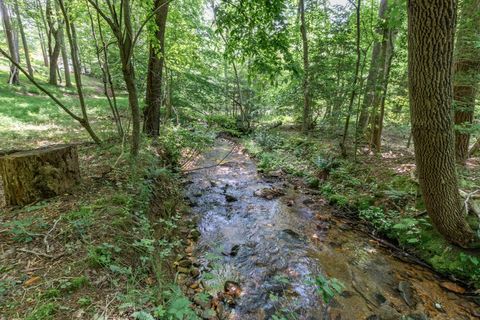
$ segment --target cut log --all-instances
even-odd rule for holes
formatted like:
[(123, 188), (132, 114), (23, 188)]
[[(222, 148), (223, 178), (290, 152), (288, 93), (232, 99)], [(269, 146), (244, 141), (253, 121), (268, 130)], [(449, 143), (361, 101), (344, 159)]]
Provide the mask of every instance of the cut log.
[(78, 157), (76, 146), (72, 145), (56, 145), (38, 149), (10, 153), (0, 157), (0, 174), (2, 178), (6, 205), (25, 205), (41, 199), (49, 198), (66, 192), (80, 181), (80, 175)]

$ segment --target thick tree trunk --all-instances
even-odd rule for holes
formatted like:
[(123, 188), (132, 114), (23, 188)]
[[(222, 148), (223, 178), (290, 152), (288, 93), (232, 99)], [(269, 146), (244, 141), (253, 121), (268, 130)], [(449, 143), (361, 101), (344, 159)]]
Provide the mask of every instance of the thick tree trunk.
[[(1, 14), (3, 19), (4, 29), (9, 50), (11, 56), (18, 64), (19, 60), (19, 56), (18, 47), (16, 44), (14, 31), (10, 19), (10, 15), (7, 7), (3, 0), (0, 0), (0, 8)], [(9, 84), (18, 85), (19, 83), (19, 71), (17, 67), (13, 64), (11, 64), (10, 69), (10, 74), (8, 82)]]
[(409, 80), (412, 133), (414, 141), (415, 155), (420, 184), (427, 211), (438, 231), (449, 240), (459, 245), (466, 246), (474, 239), (473, 233), (466, 221), (460, 198), (455, 163), (455, 155), (452, 110), (452, 71), (454, 36), (456, 9), (455, 0), (409, 0), (408, 9), (409, 19), (408, 23), (409, 71)]
[(146, 106), (144, 110), (144, 132), (149, 136), (155, 137), (159, 135), (160, 121), (160, 108), (162, 104), (162, 99), (163, 95), (162, 91), (164, 58), (165, 52), (164, 43), (166, 24), (168, 12), (169, 2), (168, 0), (155, 0), (153, 10), (157, 10), (159, 8), (155, 15), (155, 23), (157, 29), (155, 33), (155, 40), (150, 42), (150, 50), (148, 67), (146, 93)]
[(308, 132), (312, 126), (312, 122), (311, 101), (309, 85), (309, 53), (307, 31), (306, 27), (305, 14), (305, 7), (304, 0), (299, 0), (300, 26), (300, 31), (302, 40), (303, 56), (303, 89), (304, 103), (303, 107), (302, 128), (303, 132)]
[(33, 77), (33, 69), (31, 63), (28, 44), (25, 34), (21, 18), (18, 2), (18, 0), (15, 0), (14, 4), (15, 12), (17, 19), (18, 29), (22, 40), (22, 44), (24, 51), (25, 59), (29, 75)]
[(480, 47), (477, 42), (480, 38), (480, 0), (463, 0), (457, 31), (457, 37), (454, 58), (454, 84), (453, 91), (454, 95), (455, 125), (458, 127), (455, 133), (456, 141), (456, 158), (458, 163), (464, 164), (468, 157), (468, 151), (470, 139), (470, 134), (468, 130), (473, 121), (476, 97), (480, 79)]
[(75, 146), (60, 145), (41, 149), (13, 153), (0, 157), (0, 174), (2, 178), (6, 203), (8, 205), (25, 205), (34, 201), (62, 194), (66, 192), (79, 182), (80, 178), (80, 174), (77, 151)]

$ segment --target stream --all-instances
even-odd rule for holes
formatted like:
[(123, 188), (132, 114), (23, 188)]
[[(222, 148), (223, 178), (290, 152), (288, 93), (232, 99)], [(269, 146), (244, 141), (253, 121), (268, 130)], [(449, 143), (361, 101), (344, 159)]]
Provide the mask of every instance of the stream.
[[(256, 319), (366, 319), (370, 320), (411, 319), (479, 319), (480, 307), (472, 301), (453, 292), (461, 289), (422, 266), (402, 261), (366, 234), (356, 228), (355, 222), (341, 217), (321, 198), (280, 179), (263, 177), (257, 173), (256, 165), (242, 149), (226, 139), (218, 139), (216, 145), (196, 161), (194, 170), (187, 175), (186, 194), (197, 222), (200, 235), (192, 254), (199, 263), (204, 290), (213, 296), (223, 292), (228, 292), (217, 315), (221, 319), (251, 320)], [(335, 277), (343, 287), (337, 293), (332, 286)], [(454, 287), (452, 291), (443, 287)]]

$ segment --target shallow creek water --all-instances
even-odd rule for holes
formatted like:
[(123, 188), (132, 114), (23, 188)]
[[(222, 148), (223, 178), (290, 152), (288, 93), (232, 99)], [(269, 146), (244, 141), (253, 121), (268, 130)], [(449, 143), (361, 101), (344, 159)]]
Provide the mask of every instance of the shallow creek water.
[[(270, 181), (257, 173), (255, 163), (237, 146), (220, 165), (216, 165), (232, 150), (233, 143), (219, 138), (215, 147), (206, 153), (195, 163), (195, 167), (204, 169), (192, 171), (188, 176), (187, 196), (197, 219), (200, 236), (193, 254), (200, 262), (205, 289), (212, 294), (223, 289), (225, 282), (232, 281), (241, 287), (241, 295), (229, 306), (225, 306), (224, 318), (244, 320), (265, 319), (477, 319), (480, 309), (474, 302), (440, 287), (441, 279), (426, 268), (401, 261), (365, 234), (355, 228), (354, 222), (338, 217), (322, 199), (298, 190), (288, 183), (277, 180)], [(319, 277), (325, 279), (337, 278), (343, 285), (345, 289), (327, 304), (323, 301), (313, 280)], [(261, 191), (273, 188), (282, 188), (285, 194), (268, 198), (260, 196)]]

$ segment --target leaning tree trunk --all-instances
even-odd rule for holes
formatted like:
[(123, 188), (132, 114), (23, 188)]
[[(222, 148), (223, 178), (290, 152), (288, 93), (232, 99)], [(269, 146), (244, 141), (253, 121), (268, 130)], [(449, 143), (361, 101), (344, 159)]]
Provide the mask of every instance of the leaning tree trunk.
[(466, 246), (474, 239), (473, 233), (466, 221), (462, 206), (459, 192), (455, 162), (455, 155), (452, 110), (452, 68), (456, 7), (455, 0), (410, 0), (408, 6), (408, 58), (411, 117), (416, 162), (420, 185), (427, 211), (438, 231), (449, 240), (459, 245)]
[(149, 136), (155, 137), (159, 135), (160, 121), (160, 109), (162, 102), (163, 91), (162, 93), (164, 55), (165, 53), (164, 43), (166, 24), (169, 5), (169, 1), (165, 0), (155, 0), (153, 10), (158, 10), (155, 15), (155, 22), (157, 29), (155, 33), (155, 40), (150, 43), (150, 49), (147, 78), (146, 97), (146, 106), (144, 110), (144, 132)]
[(80, 181), (80, 174), (76, 146), (60, 145), (35, 150), (18, 152), (13, 153), (0, 157), (0, 174), (2, 178), (6, 204), (9, 205), (25, 205), (41, 199), (63, 194)]
[[(4, 0), (0, 0), (0, 11), (3, 19), (4, 29), (9, 50), (11, 56), (18, 64), (19, 60), (18, 46), (16, 44), (14, 32), (10, 19), (9, 11), (4, 2)], [(17, 67), (12, 63), (10, 69), (10, 74), (8, 82), (9, 84), (18, 85), (19, 83), (19, 71)]]
[(26, 61), (27, 69), (29, 73), (29, 75), (33, 77), (33, 69), (31, 63), (28, 44), (24, 30), (23, 25), (21, 18), (18, 2), (18, 0), (15, 0), (14, 4), (15, 12), (17, 19), (18, 29), (21, 36), (23, 49), (24, 49), (25, 61)]
[(457, 128), (455, 135), (456, 139), (456, 158), (458, 163), (464, 164), (468, 157), (468, 152), (470, 137), (469, 128), (473, 121), (476, 97), (480, 79), (480, 48), (478, 41), (480, 38), (480, 0), (465, 0), (461, 9), (457, 31), (457, 37), (455, 50), (454, 77), (454, 85), (453, 89), (454, 95), (455, 124)]

